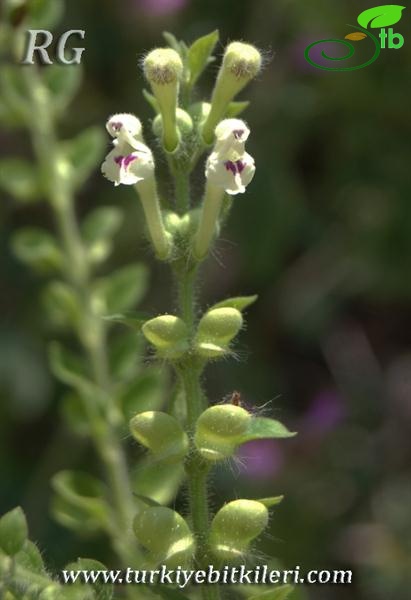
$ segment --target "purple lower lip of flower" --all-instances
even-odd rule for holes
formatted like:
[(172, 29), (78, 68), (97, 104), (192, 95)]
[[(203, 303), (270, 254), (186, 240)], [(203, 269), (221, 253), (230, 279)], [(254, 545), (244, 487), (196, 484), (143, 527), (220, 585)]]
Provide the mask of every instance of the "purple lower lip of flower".
[(231, 171), (233, 175), (235, 175), (242, 172), (245, 168), (245, 164), (242, 160), (238, 160), (234, 162), (232, 161), (227, 161), (224, 163), (226, 170), (227, 170)]
[(129, 164), (135, 160), (137, 160), (136, 156), (132, 154), (125, 156), (118, 156), (114, 158), (115, 163), (119, 165), (120, 167), (124, 167), (126, 170), (129, 165)]

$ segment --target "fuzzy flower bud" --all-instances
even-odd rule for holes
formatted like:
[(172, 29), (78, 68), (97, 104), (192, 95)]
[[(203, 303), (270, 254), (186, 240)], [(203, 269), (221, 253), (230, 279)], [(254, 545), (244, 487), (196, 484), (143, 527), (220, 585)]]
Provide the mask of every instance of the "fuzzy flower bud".
[(153, 93), (157, 100), (159, 106), (162, 119), (163, 129), (163, 141), (164, 147), (167, 152), (174, 152), (179, 144), (179, 135), (176, 118), (179, 84), (183, 71), (183, 64), (179, 55), (175, 50), (168, 48), (160, 48), (152, 51), (145, 57), (143, 65), (145, 77), (150, 84)]
[(233, 456), (238, 445), (238, 440), (246, 432), (252, 417), (246, 410), (240, 407), (228, 404), (214, 406), (207, 409), (202, 413), (197, 421), (194, 442), (199, 452), (206, 460), (217, 461)]
[(185, 433), (176, 419), (166, 413), (158, 411), (148, 411), (135, 415), (130, 422), (130, 429), (132, 434), (136, 440), (151, 451), (156, 459), (170, 463), (180, 462), (187, 453), (189, 444), (187, 434)]
[(199, 324), (195, 342), (197, 353), (204, 358), (215, 358), (223, 355), (228, 352), (228, 345), (240, 330), (243, 324), (243, 319), (240, 311), (236, 309), (227, 307), (217, 308), (208, 311), (202, 318)]
[(239, 499), (228, 503), (220, 509), (212, 521), (209, 541), (210, 545), (211, 551), (217, 560), (222, 563), (236, 563), (241, 561), (250, 543), (263, 532), (268, 523), (268, 511), (265, 505), (257, 501), (251, 500)]
[(173, 568), (177, 566), (188, 566), (190, 563), (195, 550), (194, 538), (186, 521), (180, 514), (169, 508), (160, 506), (150, 507), (138, 514), (134, 521), (133, 526), (134, 532), (137, 539), (150, 553), (150, 557), (156, 564), (164, 564), (169, 568)]
[(211, 144), (213, 140), (214, 129), (219, 121), (225, 116), (228, 105), (233, 98), (256, 76), (260, 70), (262, 61), (260, 52), (254, 46), (240, 42), (233, 42), (227, 46), (223, 59), (222, 65), (219, 72), (211, 100), (211, 109), (203, 128), (202, 134), (205, 144)]
[(180, 358), (188, 349), (188, 332), (187, 327), (183, 320), (176, 316), (172, 315), (162, 315), (148, 321), (143, 325), (142, 330), (143, 334), (146, 338), (156, 349), (159, 355), (171, 360)]

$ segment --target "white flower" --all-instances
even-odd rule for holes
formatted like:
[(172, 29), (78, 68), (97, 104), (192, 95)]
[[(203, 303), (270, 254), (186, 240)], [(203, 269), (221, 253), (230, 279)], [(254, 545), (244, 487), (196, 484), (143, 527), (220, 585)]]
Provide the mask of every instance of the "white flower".
[(223, 188), (226, 193), (233, 195), (240, 193), (244, 193), (247, 186), (253, 178), (255, 171), (255, 166), (253, 157), (245, 152), (245, 143), (248, 138), (250, 131), (244, 122), (238, 119), (225, 119), (219, 123), (215, 130), (216, 140), (215, 146), (206, 163), (206, 177), (209, 184)]
[(121, 184), (128, 185), (133, 185), (154, 175), (154, 163), (151, 151), (146, 145), (134, 139), (133, 145), (119, 139), (114, 141), (114, 148), (109, 152), (104, 161), (101, 168), (103, 175), (117, 186)]
[(243, 153), (240, 158), (232, 160), (224, 156), (219, 152), (214, 152), (208, 157), (206, 168), (206, 176), (209, 183), (217, 187), (223, 188), (225, 192), (231, 195), (235, 195), (239, 193), (244, 193), (247, 185), (251, 182), (255, 172), (255, 166), (253, 157), (247, 153)]
[(106, 123), (106, 128), (109, 134), (120, 142), (125, 142), (134, 147), (137, 142), (142, 142), (142, 125), (139, 119), (132, 114), (120, 113), (112, 116)]

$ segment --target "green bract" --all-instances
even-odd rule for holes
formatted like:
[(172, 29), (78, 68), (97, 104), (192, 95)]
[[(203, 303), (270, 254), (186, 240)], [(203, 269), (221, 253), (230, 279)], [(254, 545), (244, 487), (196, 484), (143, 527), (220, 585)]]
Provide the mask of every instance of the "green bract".
[(176, 359), (181, 357), (188, 349), (188, 333), (187, 326), (181, 318), (173, 315), (162, 315), (146, 322), (142, 327), (142, 331), (147, 340), (155, 347), (159, 355), (171, 359)]
[(211, 407), (202, 413), (197, 422), (194, 440), (196, 446), (202, 456), (208, 460), (215, 461), (221, 460), (234, 454), (238, 443), (238, 437), (244, 435), (248, 428), (249, 423), (252, 417), (247, 411), (240, 407), (228, 404)]
[(130, 430), (135, 439), (151, 451), (158, 460), (163, 460), (167, 462), (177, 462), (183, 459), (187, 452), (189, 447), (188, 438), (178, 421), (173, 417), (164, 412), (154, 411), (146, 411), (135, 416), (130, 422)]
[(249, 545), (253, 540), (261, 534), (268, 524), (268, 510), (262, 503), (252, 500), (239, 499), (228, 503), (219, 510), (215, 516), (212, 522), (210, 531), (209, 542), (212, 554), (222, 563), (238, 562), (242, 560)]
[(216, 358), (227, 353), (229, 344), (238, 333), (243, 325), (243, 319), (240, 311), (234, 308), (225, 307), (210, 310), (201, 318), (198, 328), (196, 338), (196, 350), (199, 355), (205, 358)]
[(149, 552), (149, 556), (155, 565), (160, 564), (164, 564), (171, 568), (180, 565), (184, 567), (190, 564), (193, 555), (194, 547), (194, 539), (189, 527), (185, 520), (180, 514), (169, 508), (165, 507), (149, 507), (136, 516), (133, 525), (134, 532), (138, 540)]

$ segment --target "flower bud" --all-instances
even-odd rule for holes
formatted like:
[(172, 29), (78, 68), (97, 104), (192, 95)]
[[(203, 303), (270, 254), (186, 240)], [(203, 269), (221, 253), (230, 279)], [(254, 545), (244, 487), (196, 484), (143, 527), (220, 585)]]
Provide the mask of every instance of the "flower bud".
[(194, 549), (195, 545), (193, 536), (187, 523), (183, 517), (178, 513), (171, 509), (166, 507), (157, 506), (148, 508), (136, 516), (133, 525), (134, 532), (138, 541), (149, 551), (152, 559), (158, 564), (165, 564), (169, 569), (179, 565), (184, 566), (188, 566), (194, 553)]
[(208, 358), (212, 358), (221, 356), (227, 353), (229, 344), (238, 333), (243, 324), (243, 319), (240, 311), (233, 308), (218, 308), (208, 311), (202, 318), (199, 324), (196, 339), (196, 348), (199, 355)]
[[(187, 136), (191, 134), (193, 129), (193, 122), (191, 116), (187, 112), (180, 108), (177, 108), (176, 113), (176, 121), (178, 129), (182, 137)], [(155, 117), (152, 125), (153, 133), (159, 138), (163, 138), (163, 119), (161, 113)]]
[(176, 316), (172, 315), (162, 315), (148, 321), (143, 325), (142, 330), (143, 334), (146, 338), (156, 349), (159, 355), (172, 360), (179, 358), (188, 350), (188, 334), (187, 327), (183, 320)]
[(176, 419), (166, 413), (157, 411), (148, 411), (135, 415), (130, 422), (130, 430), (135, 439), (152, 452), (158, 460), (163, 460), (170, 463), (174, 463), (183, 459), (188, 451), (189, 444), (187, 436)]
[(260, 502), (252, 500), (240, 499), (228, 503), (220, 509), (212, 521), (209, 542), (211, 551), (216, 558), (223, 563), (237, 562), (241, 561), (251, 541), (258, 537), (266, 527), (268, 523), (268, 509)]
[(229, 103), (258, 73), (261, 67), (261, 54), (254, 46), (240, 42), (233, 42), (227, 46), (223, 59), (223, 62), (218, 75), (211, 101), (211, 109), (203, 128), (203, 138), (206, 144), (211, 144), (213, 140), (214, 130), (217, 124), (225, 115)]
[(197, 421), (194, 442), (200, 454), (206, 459), (212, 461), (217, 461), (222, 460), (233, 455), (238, 444), (238, 437), (245, 433), (252, 417), (246, 410), (238, 406), (227, 404), (210, 407), (202, 413)]
[(146, 78), (151, 84), (158, 85), (169, 85), (176, 82), (181, 79), (183, 69), (183, 65), (179, 54), (174, 50), (170, 48), (159, 48), (151, 51), (144, 59), (144, 73)]
[(179, 144), (179, 135), (176, 118), (178, 93), (179, 89), (179, 82), (182, 76), (183, 68), (183, 64), (179, 55), (175, 50), (168, 48), (160, 48), (152, 51), (147, 55), (144, 61), (144, 73), (151, 86), (152, 91), (157, 100), (159, 106), (162, 119), (163, 129), (163, 141), (164, 147), (167, 152), (174, 152)]

